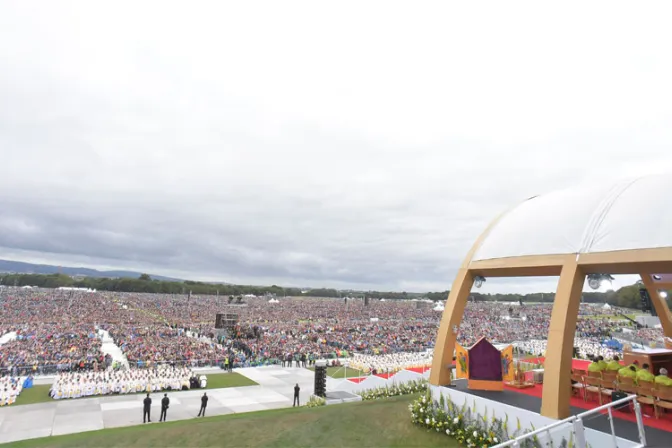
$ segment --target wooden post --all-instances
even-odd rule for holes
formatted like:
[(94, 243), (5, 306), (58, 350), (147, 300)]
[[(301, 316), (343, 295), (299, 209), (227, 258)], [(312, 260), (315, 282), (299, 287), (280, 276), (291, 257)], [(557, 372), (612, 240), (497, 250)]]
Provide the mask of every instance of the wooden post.
[(569, 417), (570, 411), (571, 380), (570, 378), (575, 332), (585, 275), (577, 264), (575, 255), (570, 255), (562, 268), (551, 316), (544, 370), (544, 383), (542, 395), (541, 415), (555, 419), (563, 419)]
[(451, 289), (443, 314), (435, 345), (432, 367), (430, 374), (430, 384), (435, 385), (449, 385), (451, 382), (451, 375), (448, 366), (452, 364), (452, 360), (456, 342), (457, 334), (453, 328), (459, 328), (474, 280), (468, 269), (460, 268), (455, 280), (452, 285)]
[(672, 314), (665, 300), (660, 295), (656, 285), (652, 279), (650, 274), (640, 274), (640, 276), (644, 285), (648, 291), (652, 303), (660, 320), (664, 335), (669, 338), (672, 338)]

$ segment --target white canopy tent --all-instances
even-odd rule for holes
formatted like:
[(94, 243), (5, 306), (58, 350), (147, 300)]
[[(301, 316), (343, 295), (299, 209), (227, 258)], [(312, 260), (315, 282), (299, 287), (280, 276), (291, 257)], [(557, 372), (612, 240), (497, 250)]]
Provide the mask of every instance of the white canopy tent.
[(672, 177), (665, 175), (656, 175), (624, 180), (618, 182), (576, 187), (530, 198), (509, 211), (494, 225), (472, 257), (472, 261), (516, 257), (560, 254), (608, 252), (613, 251), (672, 247), (672, 209), (657, 202), (650, 207), (642, 207), (648, 198), (658, 198), (661, 192), (672, 191)]

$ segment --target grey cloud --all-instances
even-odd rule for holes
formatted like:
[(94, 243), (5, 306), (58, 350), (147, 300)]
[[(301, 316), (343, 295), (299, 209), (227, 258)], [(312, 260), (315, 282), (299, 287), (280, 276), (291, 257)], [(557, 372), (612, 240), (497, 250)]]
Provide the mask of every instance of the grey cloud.
[[(521, 42), (507, 31), (524, 28), (530, 21), (510, 11), (479, 29), (458, 20), (447, 27), (439, 14), (423, 14), (418, 28), (404, 11), (386, 10), (409, 28), (403, 37), (385, 23), (375, 25), (380, 41), (370, 39), (371, 24), (343, 17), (315, 25), (302, 11), (276, 10), (271, 21), (249, 10), (210, 5), (214, 12), (202, 16), (160, 5), (166, 21), (144, 21), (152, 7), (128, 15), (122, 4), (110, 11), (86, 2), (64, 8), (44, 5), (36, 10), (21, 3), (0, 6), (0, 246), (3, 253), (64, 263), (69, 260), (122, 268), (140, 266), (143, 270), (197, 279), (261, 283), (389, 289), (446, 289), (474, 240), (497, 214), (526, 198), (584, 181), (644, 173), (672, 164), (670, 116), (672, 66), (652, 42), (668, 42), (661, 35), (650, 41), (651, 24), (626, 37), (632, 45), (622, 46), (621, 28), (606, 30), (616, 50), (593, 62), (592, 24), (567, 36), (559, 22), (537, 32), (538, 40)], [(578, 77), (576, 63), (564, 54), (547, 53), (544, 41), (560, 35), (572, 55), (589, 62), (592, 69)], [(493, 283), (507, 290), (543, 287), (527, 279)], [(353, 25), (344, 37), (340, 21)], [(179, 35), (169, 23), (181, 24)]]

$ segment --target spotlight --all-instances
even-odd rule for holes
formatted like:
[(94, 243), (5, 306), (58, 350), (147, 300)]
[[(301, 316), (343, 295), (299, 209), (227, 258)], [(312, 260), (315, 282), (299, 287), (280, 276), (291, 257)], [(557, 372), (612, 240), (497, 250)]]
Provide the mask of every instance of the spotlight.
[(652, 277), (655, 281), (659, 281), (662, 280), (662, 277), (663, 276), (655, 274), (657, 275), (652, 275)]
[(666, 291), (660, 291), (659, 293), (659, 297), (663, 299), (666, 299), (668, 295)]
[(588, 274), (588, 284), (591, 289), (596, 290), (603, 286), (607, 283), (611, 284), (614, 279), (611, 275), (605, 274)]
[(486, 282), (486, 279), (482, 276), (476, 276), (474, 279), (474, 284), (476, 288), (481, 288), (484, 282)]

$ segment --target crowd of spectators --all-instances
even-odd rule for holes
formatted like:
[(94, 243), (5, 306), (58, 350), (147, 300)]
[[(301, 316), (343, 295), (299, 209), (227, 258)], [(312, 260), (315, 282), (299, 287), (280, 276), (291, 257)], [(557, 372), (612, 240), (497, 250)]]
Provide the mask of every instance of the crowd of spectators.
[[(365, 305), (362, 299), (282, 298), (271, 301), (267, 298), (246, 297), (243, 305), (229, 305), (228, 297), (71, 291), (38, 289), (0, 288), (0, 336), (11, 338), (0, 346), (0, 368), (4, 373), (20, 368), (25, 373), (42, 373), (45, 369), (53, 371), (98, 370), (111, 364), (101, 351), (100, 329), (107, 330), (133, 367), (150, 367), (159, 364), (198, 366), (207, 364), (218, 365), (251, 366), (283, 362), (348, 357), (355, 353), (368, 356), (407, 353), (423, 353), (432, 348), (442, 314), (431, 302), (375, 300)], [(552, 304), (515, 304), (491, 302), (469, 302), (459, 331), (458, 342), (468, 347), (484, 336), (494, 343), (544, 341), (547, 337)], [(609, 318), (623, 310), (605, 309), (597, 305), (582, 304), (576, 334), (578, 343), (597, 344), (631, 322)], [(224, 337), (214, 327), (216, 313), (230, 313), (238, 315), (238, 324)], [(660, 339), (663, 332), (651, 329), (640, 333), (650, 339)], [(541, 351), (536, 344), (530, 351)]]

